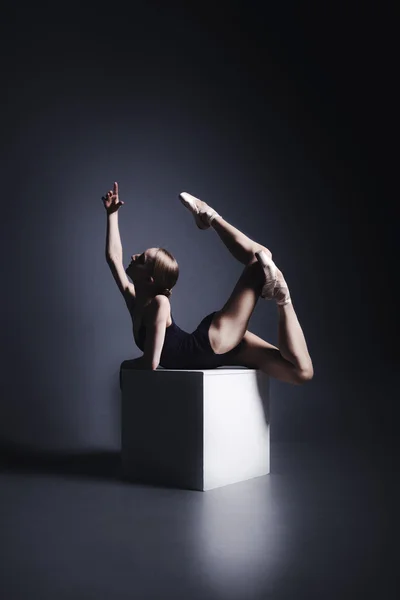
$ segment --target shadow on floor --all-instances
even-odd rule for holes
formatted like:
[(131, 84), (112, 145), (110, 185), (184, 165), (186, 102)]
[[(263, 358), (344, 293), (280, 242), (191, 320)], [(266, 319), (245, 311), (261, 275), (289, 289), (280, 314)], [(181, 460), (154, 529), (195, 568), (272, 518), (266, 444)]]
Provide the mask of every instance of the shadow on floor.
[(129, 485), (134, 484), (148, 488), (163, 489), (177, 489), (173, 484), (163, 483), (155, 483), (142, 478), (132, 478), (123, 471), (120, 451), (100, 451), (64, 453), (39, 452), (25, 445), (5, 444), (0, 443), (0, 472), (27, 474), (39, 474), (63, 476), (101, 481), (112, 481)]
[(121, 455), (119, 451), (94, 451), (66, 453), (42, 452), (35, 450), (24, 445), (0, 444), (0, 470), (14, 472), (72, 475), (80, 477), (104, 480), (116, 480), (121, 481)]

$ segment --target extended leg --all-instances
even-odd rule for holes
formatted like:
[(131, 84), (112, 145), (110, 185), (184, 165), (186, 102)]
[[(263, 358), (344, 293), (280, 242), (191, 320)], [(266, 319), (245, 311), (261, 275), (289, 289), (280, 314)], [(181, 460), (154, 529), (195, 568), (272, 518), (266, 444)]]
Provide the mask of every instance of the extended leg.
[(271, 257), (272, 255), (268, 249), (254, 241), (225, 220), (213, 209), (205, 202), (186, 192), (182, 192), (179, 196), (182, 203), (194, 216), (197, 226), (201, 229), (207, 229), (211, 226), (217, 233), (225, 245), (234, 257), (243, 264), (246, 265), (253, 260), (255, 252), (263, 250)]
[(240, 262), (246, 265), (252, 260), (255, 252), (263, 250), (272, 258), (272, 253), (266, 248), (253, 240), (228, 222), (222, 217), (219, 215), (212, 220), (211, 225), (232, 255)]
[[(186, 200), (192, 203), (189, 207), (198, 218), (204, 219), (204, 225), (214, 229), (230, 252), (237, 260), (246, 266), (228, 300), (222, 309), (215, 314), (209, 332), (210, 343), (216, 353), (223, 354), (235, 346), (244, 338), (244, 344), (237, 358), (237, 364), (260, 369), (280, 380), (293, 383), (301, 383), (313, 378), (313, 366), (302, 330), (291, 302), (278, 306), (279, 322), (278, 327), (279, 349), (247, 331), (247, 326), (265, 282), (261, 267), (254, 254), (263, 249), (271, 259), (272, 254), (268, 249), (254, 241), (217, 214), (206, 217), (210, 207), (204, 202), (185, 193)], [(280, 293), (272, 295), (276, 301), (281, 302), (288, 296), (281, 286)], [(282, 273), (278, 269), (280, 286), (285, 284)]]
[[(239, 332), (244, 331), (245, 343), (238, 358), (241, 364), (258, 368), (282, 381), (299, 384), (303, 383), (312, 379), (314, 373), (313, 366), (304, 335), (293, 306), (292, 302), (282, 305), (277, 304), (278, 314), (278, 339), (279, 349), (274, 348), (268, 343), (247, 332), (247, 324), (253, 311), (258, 298), (259, 290), (259, 281), (258, 272), (254, 263), (254, 253), (262, 249), (271, 257), (272, 255), (269, 250), (253, 241), (218, 215), (212, 220), (211, 224), (233, 256), (243, 263), (248, 265), (225, 306), (216, 316), (215, 325), (216, 329), (210, 331), (210, 339), (215, 336), (215, 345), (218, 339), (224, 352), (231, 348), (228, 343), (239, 340)], [(280, 302), (285, 294), (276, 294), (276, 300)], [(279, 283), (285, 282), (279, 269)], [(224, 346), (223, 341), (229, 345)], [(236, 339), (233, 332), (237, 333)], [(291, 297), (287, 292), (286, 296)]]

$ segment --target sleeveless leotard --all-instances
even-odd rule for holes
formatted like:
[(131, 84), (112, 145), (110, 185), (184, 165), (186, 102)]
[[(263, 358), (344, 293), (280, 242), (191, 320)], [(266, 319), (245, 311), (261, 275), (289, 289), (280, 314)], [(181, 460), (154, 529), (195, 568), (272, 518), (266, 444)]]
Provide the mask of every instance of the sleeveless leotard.
[[(228, 352), (223, 354), (215, 354), (210, 344), (208, 334), (208, 330), (215, 312), (206, 316), (201, 322), (194, 332), (189, 333), (181, 329), (175, 322), (171, 313), (172, 324), (166, 328), (165, 338), (160, 360), (160, 365), (165, 368), (174, 369), (211, 369), (226, 365), (227, 359), (232, 359), (237, 353), (243, 344), (243, 340), (234, 348)], [(135, 341), (140, 350), (144, 351), (146, 328), (142, 321), (138, 334), (138, 339)]]

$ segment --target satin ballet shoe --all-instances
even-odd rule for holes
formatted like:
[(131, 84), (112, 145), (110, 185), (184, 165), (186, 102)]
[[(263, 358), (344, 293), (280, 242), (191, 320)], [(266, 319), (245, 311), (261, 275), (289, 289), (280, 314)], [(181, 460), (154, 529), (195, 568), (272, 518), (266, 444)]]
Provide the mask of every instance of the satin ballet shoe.
[(257, 259), (264, 272), (265, 278), (265, 282), (263, 285), (260, 296), (264, 299), (270, 300), (275, 299), (278, 305), (282, 306), (291, 302), (290, 293), (282, 272), (277, 267), (273, 260), (263, 251), (263, 250), (255, 253)]
[(278, 268), (277, 273), (277, 282), (274, 291), (273, 297), (278, 305), (283, 306), (287, 304), (291, 303), (290, 293), (282, 272)]
[(254, 252), (257, 259), (264, 272), (265, 280), (260, 294), (263, 299), (272, 299), (273, 297), (275, 287), (277, 280), (277, 268), (275, 264), (265, 251)]
[(203, 202), (197, 198), (186, 192), (179, 193), (179, 198), (182, 204), (193, 214), (196, 224), (199, 229), (208, 229), (210, 226), (213, 219), (217, 216), (219, 216), (218, 213), (207, 205), (207, 209), (201, 209), (197, 204)]

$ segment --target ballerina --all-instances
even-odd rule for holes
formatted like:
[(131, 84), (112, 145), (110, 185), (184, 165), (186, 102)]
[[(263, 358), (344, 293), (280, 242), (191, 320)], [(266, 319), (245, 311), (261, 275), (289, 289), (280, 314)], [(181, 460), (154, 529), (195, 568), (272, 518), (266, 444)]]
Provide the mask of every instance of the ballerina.
[[(179, 266), (173, 255), (164, 248), (152, 247), (139, 254), (132, 255), (130, 263), (124, 269), (121, 243), (118, 226), (118, 210), (125, 203), (119, 200), (118, 185), (116, 181), (113, 188), (102, 198), (107, 214), (106, 258), (116, 282), (124, 298), (132, 320), (134, 341), (144, 355), (136, 359), (125, 361), (120, 368), (155, 369), (159, 366), (172, 369), (209, 369), (221, 366), (242, 366), (253, 369), (258, 369), (283, 382), (299, 385), (311, 380), (314, 374), (312, 362), (303, 332), (294, 309), (289, 289), (282, 272), (273, 261), (271, 251), (252, 240), (228, 222), (205, 202), (186, 192), (179, 193), (180, 202), (192, 213), (199, 230), (214, 229), (233, 257), (243, 264), (244, 268), (230, 296), (222, 308), (207, 315), (192, 334), (182, 330), (173, 319), (169, 298), (179, 277)], [(278, 348), (246, 329), (259, 297), (276, 303), (278, 314)]]

